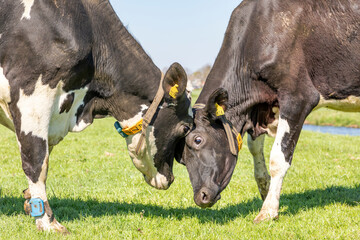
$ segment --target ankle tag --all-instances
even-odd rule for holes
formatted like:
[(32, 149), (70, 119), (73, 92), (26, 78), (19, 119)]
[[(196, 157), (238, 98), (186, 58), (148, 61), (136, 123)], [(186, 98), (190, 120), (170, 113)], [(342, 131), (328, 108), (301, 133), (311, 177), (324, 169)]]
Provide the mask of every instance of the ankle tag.
[(39, 217), (43, 215), (44, 215), (45, 211), (44, 210), (44, 202), (39, 198), (31, 198), (29, 202), (31, 208), (30, 215), (33, 217)]

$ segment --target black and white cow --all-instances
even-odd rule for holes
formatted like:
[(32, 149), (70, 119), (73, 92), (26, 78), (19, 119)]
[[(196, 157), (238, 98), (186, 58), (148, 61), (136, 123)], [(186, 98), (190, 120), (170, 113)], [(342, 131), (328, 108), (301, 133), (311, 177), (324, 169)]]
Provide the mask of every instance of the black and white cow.
[[(30, 200), (25, 205), (35, 217), (38, 228), (44, 230), (54, 230), (66, 232), (65, 228), (56, 221), (48, 202), (45, 187), (50, 152), (68, 133), (81, 131), (91, 124), (94, 118), (112, 116), (119, 121), (118, 128), (126, 129), (134, 135), (126, 137), (127, 146), (134, 164), (143, 174), (147, 183), (159, 189), (167, 189), (174, 179), (172, 169), (175, 145), (189, 130), (193, 121), (189, 98), (186, 89), (187, 77), (182, 67), (178, 64), (173, 64), (162, 79), (162, 73), (154, 64), (141, 47), (128, 32), (120, 21), (107, 0), (0, 0), (0, 123), (16, 133), (21, 154), (22, 166), (28, 180), (29, 187), (25, 192), (25, 198)], [(134, 130), (141, 130), (141, 120), (154, 99), (158, 89), (163, 91), (158, 101), (145, 133), (144, 142), (137, 151), (136, 146), (142, 133)]]
[[(228, 142), (236, 144), (235, 133), (227, 139), (221, 119), (221, 114), (216, 114), (216, 104), (223, 108), (226, 118), (242, 136), (248, 132), (248, 147), (253, 156), (256, 179), (261, 196), (264, 201), (261, 211), (254, 221), (257, 222), (278, 217), (279, 201), (283, 179), (291, 164), (293, 153), (306, 116), (315, 109), (323, 107), (346, 111), (360, 111), (360, 2), (356, 0), (330, 0), (326, 1), (312, 0), (245, 0), (233, 11), (221, 49), (198, 99), (193, 131), (185, 138), (186, 145), (182, 154), (180, 146), (176, 158), (187, 166), (194, 192), (194, 200), (201, 207), (211, 207), (220, 197), (220, 193), (229, 182), (237, 160), (236, 151), (231, 153)], [(270, 154), (269, 175), (265, 164), (263, 150), (265, 133), (276, 138)]]

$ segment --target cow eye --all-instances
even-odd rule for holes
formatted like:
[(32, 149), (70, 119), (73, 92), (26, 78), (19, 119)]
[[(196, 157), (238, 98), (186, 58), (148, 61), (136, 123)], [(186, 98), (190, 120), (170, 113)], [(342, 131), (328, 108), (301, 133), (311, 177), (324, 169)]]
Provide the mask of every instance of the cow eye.
[(202, 141), (202, 138), (200, 137), (196, 137), (194, 141), (196, 145), (200, 145)]
[(188, 126), (184, 126), (183, 129), (184, 135), (187, 135), (189, 133), (190, 129), (190, 127)]

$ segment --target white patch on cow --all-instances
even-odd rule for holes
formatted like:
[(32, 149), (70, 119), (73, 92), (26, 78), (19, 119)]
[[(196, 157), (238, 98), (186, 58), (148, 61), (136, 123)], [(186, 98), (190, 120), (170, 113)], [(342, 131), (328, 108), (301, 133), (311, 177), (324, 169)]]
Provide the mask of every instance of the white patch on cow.
[[(21, 130), (26, 134), (32, 132), (32, 134), (43, 139), (48, 139), (48, 143), (50, 146), (54, 146), (64, 138), (69, 131), (80, 131), (87, 127), (91, 123), (86, 123), (82, 121), (78, 124), (77, 123), (76, 113), (78, 109), (83, 103), (84, 98), (88, 88), (86, 87), (76, 90), (68, 92), (64, 92), (63, 87), (63, 82), (60, 81), (58, 85), (53, 89), (48, 86), (42, 84), (42, 75), (40, 75), (38, 79), (33, 93), (29, 96), (25, 95), (23, 90), (20, 88), (20, 96), (17, 105), (21, 114)], [(69, 111), (60, 114), (60, 110), (63, 102), (67, 95), (73, 93), (74, 93), (74, 100)]]
[(273, 107), (272, 111), (273, 111), (275, 119), (274, 120), (272, 123), (268, 124), (265, 130), (268, 135), (272, 137), (275, 137), (277, 133), (277, 129), (279, 122), (279, 116), (280, 112), (278, 107)]
[(290, 133), (290, 128), (288, 122), (280, 117), (279, 119), (279, 123), (277, 132), (274, 144), (273, 145), (270, 156), (270, 168), (271, 176), (274, 177), (278, 176), (279, 174), (282, 175), (284, 169), (288, 170), (289, 165), (290, 166), (288, 162), (286, 162), (284, 154), (282, 151), (281, 144), (286, 133)]
[(40, 75), (36, 83), (34, 91), (31, 95), (27, 96), (21, 88), (18, 102), (17, 106), (21, 114), (21, 131), (28, 135), (31, 131), (33, 135), (43, 139), (47, 139), (48, 137), (49, 126), (52, 110), (53, 103), (57, 92), (57, 88), (52, 89), (47, 85), (42, 85), (42, 75)]
[[(320, 100), (318, 104), (312, 111), (319, 109), (324, 107), (340, 111), (347, 112), (360, 112), (360, 97), (352, 96), (350, 96), (346, 98), (341, 100), (337, 100), (333, 99), (331, 100), (327, 100), (322, 96), (320, 96)], [(267, 125), (266, 129), (265, 129), (268, 135), (272, 137), (275, 137), (277, 133), (277, 127), (279, 123), (279, 112), (280, 112), (278, 107), (274, 107), (272, 110), (275, 115), (275, 120), (271, 123)]]
[(10, 95), (10, 85), (3, 72), (3, 68), (0, 67), (0, 124), (4, 125), (5, 126), (11, 130), (14, 131), (14, 127), (8, 104), (11, 100)]
[[(80, 132), (82, 131), (90, 125), (91, 125), (91, 123), (87, 123), (83, 120), (82, 119), (79, 123), (75, 124), (75, 126), (71, 128), (71, 132)], [(74, 118), (75, 120), (77, 119), (75, 118)]]
[(313, 111), (323, 107), (325, 107), (336, 110), (347, 112), (360, 112), (360, 97), (352, 96), (347, 97), (346, 99), (338, 100), (324, 100), (326, 99), (322, 96), (320, 96), (320, 100), (318, 104), (313, 110)]
[[(47, 155), (43, 163), (41, 172), (38, 180), (36, 183), (32, 182), (30, 178), (28, 178), (29, 187), (30, 195), (31, 193), (31, 198), (40, 198), (44, 202), (48, 201), (46, 191), (46, 183), (48, 164), (48, 156), (50, 155)], [(39, 217), (35, 217), (36, 224), (38, 228), (42, 230), (49, 231), (53, 229), (53, 227), (48, 216), (49, 215), (44, 214), (44, 215)]]
[(11, 101), (10, 94), (10, 87), (9, 82), (6, 78), (3, 71), (3, 68), (0, 67), (0, 100), (4, 101), (8, 103)]
[(160, 174), (157, 170), (154, 163), (154, 157), (157, 152), (157, 150), (155, 142), (156, 140), (154, 136), (154, 126), (148, 126), (146, 130), (147, 132), (146, 134), (147, 138), (145, 144), (143, 144), (139, 154), (137, 155), (135, 152), (141, 133), (139, 133), (127, 137), (126, 140), (128, 148), (129, 154), (132, 160), (134, 165), (138, 170), (144, 174), (145, 179), (148, 184), (158, 189), (166, 189), (169, 187), (169, 183), (164, 175)]
[(24, 8), (24, 12), (21, 18), (21, 20), (24, 18), (29, 19), (31, 18), (30, 14), (32, 6), (33, 6), (34, 2), (34, 0), (22, 0), (22, 2), (24, 6), (25, 10)]
[[(84, 104), (83, 101), (89, 87), (85, 87), (80, 89), (67, 92), (65, 92), (62, 88), (58, 88), (56, 96), (54, 100), (54, 105), (51, 118), (49, 130), (49, 145), (54, 146), (66, 136), (68, 132), (79, 132), (83, 130), (92, 123), (85, 123), (82, 119), (78, 124), (76, 114), (80, 106)], [(60, 114), (61, 105), (62, 106), (68, 95), (72, 95), (70, 94), (74, 93), (74, 99), (70, 109)]]
[[(47, 154), (43, 162), (40, 174), (37, 182), (34, 183), (31, 179), (27, 177), (29, 186), (29, 190), (31, 195), (31, 198), (39, 198), (45, 202), (48, 201), (46, 193), (46, 184), (48, 165), (49, 155)], [(48, 217), (44, 215), (44, 216), (35, 218), (38, 226), (38, 221), (40, 221), (44, 226), (46, 230), (50, 230), (50, 222)], [(19, 144), (20, 148), (21, 151), (21, 144)]]
[(143, 111), (149, 108), (148, 107), (148, 106), (144, 104), (142, 104), (141, 107), (141, 109), (139, 113), (138, 113), (133, 117), (129, 119), (121, 121), (120, 124), (122, 128), (132, 127), (133, 126), (141, 120), (143, 116)]
[(45, 184), (47, 176), (48, 162), (48, 156), (50, 155), (47, 155), (46, 158), (43, 163), (41, 172), (38, 180), (36, 183), (32, 182), (30, 178), (28, 178), (29, 188), (31, 196), (31, 198), (40, 198), (44, 201), (47, 201), (46, 188)]
[(269, 191), (267, 196), (265, 200), (260, 214), (264, 215), (265, 214), (267, 218), (273, 218), (277, 217), (278, 213), (279, 205), (280, 194), (283, 180), (288, 169), (289, 169), (290, 165), (286, 160), (283, 152), (282, 151), (281, 143), (286, 133), (290, 133), (290, 128), (288, 122), (280, 117), (279, 119), (279, 123), (275, 141), (272, 148), (270, 156), (270, 169), (271, 179)]
[(2, 38), (2, 34), (0, 34), (0, 40)]

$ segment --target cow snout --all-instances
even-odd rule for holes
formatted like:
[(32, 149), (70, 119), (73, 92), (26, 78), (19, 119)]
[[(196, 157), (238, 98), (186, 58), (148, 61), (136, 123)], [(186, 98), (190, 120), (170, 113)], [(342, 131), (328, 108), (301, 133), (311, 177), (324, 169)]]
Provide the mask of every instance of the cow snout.
[(197, 205), (202, 208), (206, 208), (211, 207), (221, 198), (220, 194), (217, 193), (219, 192), (215, 192), (205, 187), (204, 187), (200, 189), (197, 194), (194, 195), (194, 200)]

